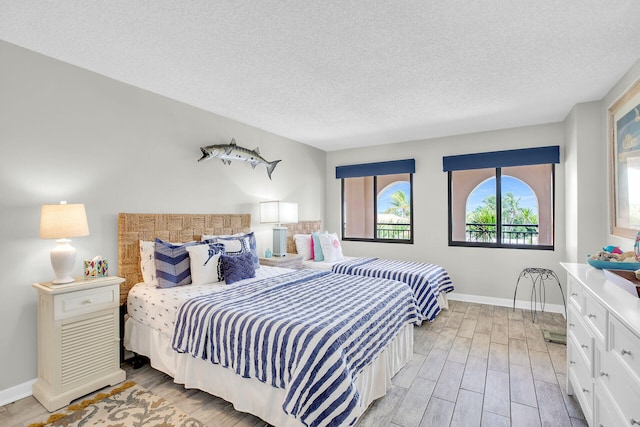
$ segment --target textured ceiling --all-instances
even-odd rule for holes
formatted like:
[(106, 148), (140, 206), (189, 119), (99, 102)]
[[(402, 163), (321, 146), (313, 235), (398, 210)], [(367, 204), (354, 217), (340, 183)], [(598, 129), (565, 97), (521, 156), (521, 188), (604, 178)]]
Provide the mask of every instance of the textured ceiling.
[(0, 39), (171, 98), (328, 151), (345, 148), (561, 121), (575, 104), (600, 99), (640, 57), (640, 3), (636, 0), (586, 0), (387, 1), (273, 1), (216, 1), (208, 0), (176, 1), (0, 0)]

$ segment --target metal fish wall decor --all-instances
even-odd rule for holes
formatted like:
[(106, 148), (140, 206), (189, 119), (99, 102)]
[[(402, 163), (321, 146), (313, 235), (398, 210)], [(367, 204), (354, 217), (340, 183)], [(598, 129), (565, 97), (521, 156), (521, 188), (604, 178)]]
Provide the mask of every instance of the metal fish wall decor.
[(267, 168), (267, 172), (270, 179), (273, 171), (277, 164), (282, 160), (277, 160), (269, 162), (261, 156), (257, 147), (253, 150), (238, 146), (233, 138), (229, 144), (224, 144), (212, 145), (200, 148), (203, 155), (198, 161), (202, 161), (212, 158), (220, 159), (225, 164), (230, 165), (232, 160), (244, 161), (250, 164), (255, 169), (256, 165), (262, 164)]

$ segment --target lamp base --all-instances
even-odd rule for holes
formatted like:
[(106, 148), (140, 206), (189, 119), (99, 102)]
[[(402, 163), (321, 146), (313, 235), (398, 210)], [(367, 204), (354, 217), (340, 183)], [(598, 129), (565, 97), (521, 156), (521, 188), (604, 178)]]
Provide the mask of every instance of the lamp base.
[(286, 256), (287, 250), (286, 239), (287, 227), (273, 227), (273, 250), (272, 255), (275, 257), (282, 257)]
[(76, 249), (70, 245), (71, 239), (58, 239), (56, 247), (52, 249), (50, 256), (52, 267), (56, 277), (52, 282), (54, 284), (59, 284), (70, 283), (74, 281), (73, 277), (71, 276), (75, 262), (76, 256)]

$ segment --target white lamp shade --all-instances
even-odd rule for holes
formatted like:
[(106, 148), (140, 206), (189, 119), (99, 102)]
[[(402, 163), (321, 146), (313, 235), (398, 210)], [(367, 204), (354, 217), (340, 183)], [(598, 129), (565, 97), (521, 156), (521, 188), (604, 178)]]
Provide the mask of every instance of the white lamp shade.
[(76, 250), (72, 247), (68, 238), (88, 235), (89, 231), (84, 204), (66, 204), (64, 202), (58, 205), (43, 205), (41, 211), (40, 238), (46, 238), (57, 239), (57, 245), (51, 252), (50, 260), (56, 276), (52, 283), (55, 284), (61, 284), (75, 281), (71, 275), (75, 264), (76, 254)]
[(278, 223), (276, 224), (294, 223), (298, 223), (298, 208), (297, 203), (294, 203), (275, 201), (269, 202), (260, 202), (260, 219), (261, 223)]
[(84, 204), (58, 204), (56, 205), (43, 205), (41, 211), (40, 234), (40, 238), (47, 238), (56, 239), (83, 236), (89, 235), (89, 231)]

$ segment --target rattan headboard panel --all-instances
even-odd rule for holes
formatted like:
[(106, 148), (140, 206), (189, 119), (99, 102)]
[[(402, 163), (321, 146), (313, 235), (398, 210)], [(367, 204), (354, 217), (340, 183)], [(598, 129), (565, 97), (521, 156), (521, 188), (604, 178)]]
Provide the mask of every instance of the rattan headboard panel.
[(250, 231), (251, 214), (151, 214), (119, 213), (118, 220), (118, 275), (126, 280), (120, 286), (120, 304), (126, 304), (128, 292), (135, 285), (143, 280), (140, 265), (140, 253), (139, 240), (153, 241), (156, 237), (168, 242), (184, 242), (201, 239), (201, 234), (226, 235), (238, 233), (246, 233)]
[(312, 221), (300, 221), (294, 224), (284, 224), (285, 227), (287, 227), (287, 253), (297, 253), (296, 247), (293, 238), (294, 234), (309, 234), (320, 231), (321, 224), (321, 220), (316, 220)]

